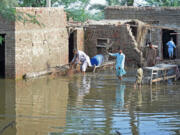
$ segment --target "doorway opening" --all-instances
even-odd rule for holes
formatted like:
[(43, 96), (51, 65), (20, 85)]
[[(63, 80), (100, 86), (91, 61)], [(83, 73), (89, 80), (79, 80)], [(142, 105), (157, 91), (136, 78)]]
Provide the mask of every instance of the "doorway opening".
[(73, 51), (75, 49), (74, 46), (74, 32), (72, 32), (69, 37), (69, 62), (71, 62), (74, 56)]
[[(169, 59), (168, 50), (168, 46), (166, 45), (169, 40), (170, 42), (170, 40), (172, 37), (175, 44), (176, 46), (177, 44), (177, 36), (175, 31), (173, 30), (163, 29), (162, 32), (162, 40), (163, 46), (162, 44), (163, 49), (162, 47), (163, 53), (163, 59)], [(174, 49), (173, 58), (174, 59), (175, 59), (177, 55), (176, 54), (176, 49)]]
[(0, 34), (0, 78), (5, 78), (5, 34)]

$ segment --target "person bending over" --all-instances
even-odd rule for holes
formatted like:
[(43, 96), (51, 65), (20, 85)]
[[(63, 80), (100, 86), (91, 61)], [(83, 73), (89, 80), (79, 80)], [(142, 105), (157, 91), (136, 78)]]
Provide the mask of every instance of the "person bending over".
[(76, 67), (77, 64), (80, 64), (80, 69), (83, 74), (85, 74), (87, 67), (88, 66), (92, 67), (91, 66), (91, 64), (89, 56), (84, 52), (76, 49), (73, 50), (74, 56), (70, 64), (71, 69), (74, 65)]

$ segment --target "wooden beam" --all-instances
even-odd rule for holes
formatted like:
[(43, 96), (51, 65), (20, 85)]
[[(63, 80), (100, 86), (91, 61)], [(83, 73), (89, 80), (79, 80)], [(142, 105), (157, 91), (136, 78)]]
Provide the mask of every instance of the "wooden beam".
[(169, 76), (158, 78), (152, 80), (152, 82), (156, 82), (164, 80), (167, 80), (172, 78), (176, 78), (176, 75), (172, 75), (170, 76)]
[(179, 35), (180, 33), (170, 33), (170, 35)]

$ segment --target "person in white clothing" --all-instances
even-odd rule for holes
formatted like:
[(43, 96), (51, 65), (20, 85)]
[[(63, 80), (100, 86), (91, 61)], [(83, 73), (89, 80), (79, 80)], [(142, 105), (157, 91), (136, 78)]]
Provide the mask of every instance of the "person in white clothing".
[(70, 64), (71, 66), (71, 67), (75, 65), (80, 64), (81, 66), (80, 65), (81, 71), (84, 75), (85, 73), (88, 65), (89, 66), (91, 67), (92, 66), (90, 60), (89, 56), (84, 52), (76, 49), (73, 50), (74, 56), (74, 57)]

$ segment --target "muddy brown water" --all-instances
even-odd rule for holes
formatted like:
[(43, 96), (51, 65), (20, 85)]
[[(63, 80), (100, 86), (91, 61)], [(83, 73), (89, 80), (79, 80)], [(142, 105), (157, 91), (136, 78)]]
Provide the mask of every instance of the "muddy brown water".
[(117, 134), (126, 135), (180, 135), (180, 82), (177, 82), (172, 85), (167, 85), (167, 83), (163, 83), (150, 87), (145, 85), (140, 89), (133, 89), (134, 76), (126, 76), (122, 82), (118, 81), (112, 72), (107, 71), (94, 74), (87, 74), (83, 76), (79, 74), (69, 77), (59, 77), (55, 79), (45, 78), (24, 81), (0, 80), (0, 135), (119, 135)]

